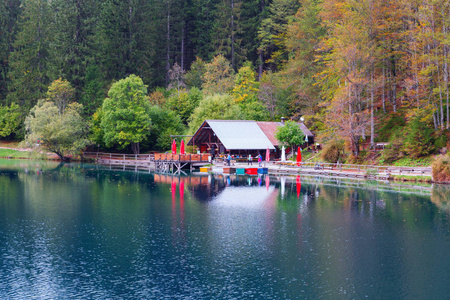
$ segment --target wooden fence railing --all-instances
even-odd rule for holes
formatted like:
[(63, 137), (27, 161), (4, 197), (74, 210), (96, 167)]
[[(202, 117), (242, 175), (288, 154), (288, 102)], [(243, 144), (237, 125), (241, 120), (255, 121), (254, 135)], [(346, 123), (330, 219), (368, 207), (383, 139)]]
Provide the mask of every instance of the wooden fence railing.
[(107, 160), (140, 161), (157, 161), (196, 162), (210, 162), (211, 154), (167, 154), (163, 153), (147, 154), (123, 154), (113, 153), (91, 152), (84, 152), (83, 155), (86, 158), (90, 158), (98, 160)]
[(295, 162), (276, 162), (282, 166), (304, 168), (310, 169), (321, 170), (328, 170), (352, 172), (357, 172), (374, 173), (379, 174), (384, 173), (396, 175), (420, 175), (431, 176), (432, 171), (431, 167), (410, 167), (388, 166), (378, 166), (366, 165), (346, 164), (326, 163), (308, 162), (303, 162), (299, 163)]
[(113, 153), (93, 152), (83, 152), (83, 157), (87, 158), (91, 158), (99, 160), (145, 160), (149, 161), (150, 160), (154, 160), (154, 154), (123, 154)]

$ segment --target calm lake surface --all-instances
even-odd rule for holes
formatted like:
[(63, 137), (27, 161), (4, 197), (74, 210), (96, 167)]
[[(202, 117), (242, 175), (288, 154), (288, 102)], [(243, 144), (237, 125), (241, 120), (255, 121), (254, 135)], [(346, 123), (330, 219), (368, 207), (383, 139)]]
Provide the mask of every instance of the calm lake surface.
[(108, 170), (94, 165), (67, 164), (61, 165), (43, 162), (0, 160), (0, 299), (364, 299), (445, 299), (450, 293), (450, 191), (447, 187), (426, 185), (414, 188), (408, 185), (308, 177), (206, 176), (173, 176)]

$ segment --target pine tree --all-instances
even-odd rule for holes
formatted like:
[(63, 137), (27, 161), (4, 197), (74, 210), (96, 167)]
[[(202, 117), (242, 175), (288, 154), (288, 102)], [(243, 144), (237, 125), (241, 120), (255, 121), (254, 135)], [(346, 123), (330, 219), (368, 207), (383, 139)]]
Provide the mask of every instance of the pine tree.
[(84, 0), (55, 0), (51, 2), (51, 10), (56, 12), (54, 21), (51, 23), (52, 41), (50, 45), (50, 56), (51, 54), (50, 68), (52, 75), (57, 77), (61, 77), (71, 82), (75, 90), (75, 98), (80, 99), (85, 80), (87, 65), (93, 61), (94, 43), (95, 21), (94, 16), (98, 15), (98, 9), (97, 2)]
[(217, 5), (215, 12), (216, 20), (212, 32), (213, 36), (212, 41), (214, 48), (214, 55), (222, 55), (230, 61), (232, 69), (236, 71), (246, 59), (245, 49), (241, 46), (242, 38), (241, 36), (242, 32), (240, 21), (240, 16), (242, 0), (221, 0)]
[(288, 104), (291, 110), (290, 114), (294, 115), (305, 114), (314, 114), (318, 112), (318, 103), (321, 98), (320, 86), (317, 84), (316, 75), (322, 71), (322, 64), (316, 59), (321, 53), (319, 48), (326, 31), (322, 25), (319, 14), (321, 10), (320, 1), (316, 0), (304, 0), (300, 8), (288, 26), (286, 37), (286, 48), (290, 55), (289, 59), (281, 73), (285, 84), (284, 88), (291, 85), (295, 94), (294, 102)]
[(192, 0), (192, 12), (193, 18), (192, 23), (193, 23), (191, 32), (190, 39), (192, 43), (193, 51), (193, 55), (194, 55), (205, 60), (209, 60), (213, 58), (212, 52), (213, 54), (212, 40), (213, 36), (212, 29), (214, 24), (215, 16), (214, 12), (217, 4), (219, 0)]
[(260, 27), (262, 21), (266, 15), (269, 2), (268, 0), (249, 0), (247, 1), (243, 1), (241, 5), (241, 26), (242, 30), (241, 37), (242, 41), (241, 45), (244, 50), (247, 60), (252, 62), (256, 66), (260, 66), (260, 54), (258, 50), (258, 31)]
[(17, 29), (17, 19), (20, 12), (20, 0), (5, 0), (0, 3), (0, 106), (2, 103), (6, 103), (6, 99), (8, 88), (9, 81), (8, 77), (8, 73), (10, 69), (10, 65), (9, 58), (12, 45)]
[(52, 14), (49, 8), (47, 0), (24, 0), (23, 5), (23, 13), (20, 19), (18, 33), (13, 45), (15, 49), (11, 55), (9, 76), (11, 81), (9, 88), (8, 100), (12, 102), (17, 102), (25, 112), (29, 111), (45, 93), (50, 82), (48, 71), (49, 47), (51, 33), (49, 31), (49, 24), (52, 19)]
[(296, 0), (274, 0), (270, 5), (268, 9), (268, 17), (261, 21), (261, 26), (258, 32), (258, 35), (260, 42), (259, 50), (264, 54), (265, 63), (268, 63), (271, 70), (277, 70), (278, 66), (288, 59), (288, 55), (286, 48), (286, 34), (290, 17), (291, 19), (298, 9), (300, 3)]
[(141, 77), (145, 82), (154, 83), (152, 63), (155, 52), (155, 32), (159, 29), (155, 25), (155, 15), (159, 10), (156, 1), (148, 0), (129, 0), (125, 1), (115, 0), (105, 0), (102, 4), (98, 24), (96, 39), (98, 42), (98, 53), (97, 58), (107, 81), (118, 80), (131, 74), (135, 74)]
[(5, 2), (0, 2), (0, 28), (2, 29), (0, 32), (0, 106), (4, 101), (7, 78), (6, 74), (7, 70), (9, 51), (9, 32), (6, 30), (9, 16)]

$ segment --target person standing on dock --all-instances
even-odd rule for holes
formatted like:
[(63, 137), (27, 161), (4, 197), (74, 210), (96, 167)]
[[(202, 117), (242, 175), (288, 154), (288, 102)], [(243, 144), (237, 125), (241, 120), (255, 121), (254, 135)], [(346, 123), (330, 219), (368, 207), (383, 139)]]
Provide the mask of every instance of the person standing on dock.
[(248, 156), (248, 165), (252, 165), (253, 159), (250, 153)]
[(262, 161), (262, 156), (259, 152), (258, 157), (258, 166), (261, 167)]

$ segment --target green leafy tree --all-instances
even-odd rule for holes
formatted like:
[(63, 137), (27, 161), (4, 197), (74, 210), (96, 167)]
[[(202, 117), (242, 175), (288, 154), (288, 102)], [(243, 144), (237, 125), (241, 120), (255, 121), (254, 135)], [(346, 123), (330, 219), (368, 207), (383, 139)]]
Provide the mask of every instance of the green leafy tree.
[(229, 61), (222, 55), (218, 55), (209, 63), (205, 64), (205, 72), (203, 76), (203, 81), (202, 88), (204, 93), (208, 95), (219, 94), (223, 94), (228, 92), (232, 90), (234, 81), (234, 72), (230, 65)]
[(161, 107), (155, 105), (151, 107), (150, 112), (150, 116), (152, 121), (151, 132), (146, 142), (151, 150), (159, 150), (161, 151), (169, 149), (172, 142), (170, 135), (179, 135), (183, 133), (185, 127), (183, 125), (179, 116), (173, 111), (169, 109)]
[(82, 108), (82, 104), (74, 103), (68, 105), (62, 114), (57, 106), (51, 101), (40, 100), (36, 106), (31, 110), (25, 121), (25, 125), (27, 133), (25, 141), (30, 146), (35, 147), (38, 143), (43, 146), (49, 151), (58, 155), (61, 160), (67, 160), (67, 155), (71, 154), (74, 155), (79, 154), (90, 142), (87, 138), (88, 129), (85, 122), (80, 115)]
[(215, 94), (217, 95), (208, 96), (204, 97), (200, 102), (198, 106), (194, 111), (189, 120), (189, 127), (191, 133), (195, 132), (204, 120), (208, 119), (231, 120), (240, 120), (245, 118), (245, 117), (241, 109), (229, 95), (225, 95)]
[(139, 143), (143, 141), (148, 135), (150, 131), (151, 121), (149, 116), (150, 106), (147, 95), (147, 88), (143, 83), (142, 79), (134, 74), (127, 77), (127, 78), (120, 80), (112, 85), (108, 93), (108, 97), (103, 101), (102, 112), (101, 127), (104, 132), (104, 141), (107, 146), (117, 143), (122, 148), (131, 145), (133, 153), (139, 154)]
[(55, 104), (58, 108), (60, 114), (64, 114), (64, 112), (69, 103), (73, 101), (75, 91), (70, 82), (61, 79), (61, 78), (52, 82), (52, 83), (48, 88), (47, 95), (47, 99)]
[(178, 114), (184, 124), (187, 124), (189, 118), (195, 109), (199, 104), (203, 96), (202, 92), (197, 88), (193, 88), (188, 91), (183, 91), (179, 93), (174, 94), (165, 102), (165, 106)]
[(14, 103), (12, 103), (9, 107), (7, 106), (1, 106), (0, 104), (0, 137), (7, 137), (14, 133), (15, 131), (19, 126), (22, 121), (21, 116), (20, 110), (18, 105)]
[(238, 103), (243, 103), (251, 101), (257, 98), (257, 94), (259, 89), (259, 84), (256, 80), (256, 74), (252, 68), (251, 64), (247, 64), (239, 69), (238, 73), (236, 74), (234, 87), (231, 93), (234, 99)]
[(205, 62), (199, 57), (197, 57), (195, 61), (191, 64), (191, 66), (190, 70), (186, 73), (185, 77), (185, 81), (188, 88), (190, 88), (195, 87), (200, 89), (202, 86), (202, 79), (204, 75), (205, 71)]
[(262, 121), (266, 121), (270, 120), (269, 112), (268, 111), (264, 104), (260, 102), (257, 98), (252, 98), (252, 99), (246, 102), (239, 104), (239, 106), (244, 115), (244, 119), (249, 120)]
[(419, 113), (412, 118), (406, 127), (406, 135), (404, 148), (405, 148), (408, 154), (414, 157), (419, 157), (429, 155), (435, 151), (434, 142), (434, 132), (431, 126), (429, 116)]
[(101, 106), (102, 102), (105, 97), (106, 93), (105, 84), (103, 80), (103, 77), (99, 69), (98, 65), (94, 64), (88, 66), (86, 72), (85, 81), (80, 102), (83, 104), (84, 110), (85, 115), (91, 115)]
[(91, 139), (93, 143), (97, 144), (98, 147), (102, 146), (102, 147), (106, 146), (104, 140), (104, 132), (101, 126), (102, 117), (103, 115), (102, 111), (102, 107), (99, 107), (95, 113), (91, 116), (90, 127), (90, 139)]
[(283, 146), (290, 147), (293, 149), (298, 145), (302, 145), (305, 141), (305, 135), (301, 129), (298, 123), (294, 121), (286, 121), (284, 125), (277, 128), (275, 135), (276, 138)]

